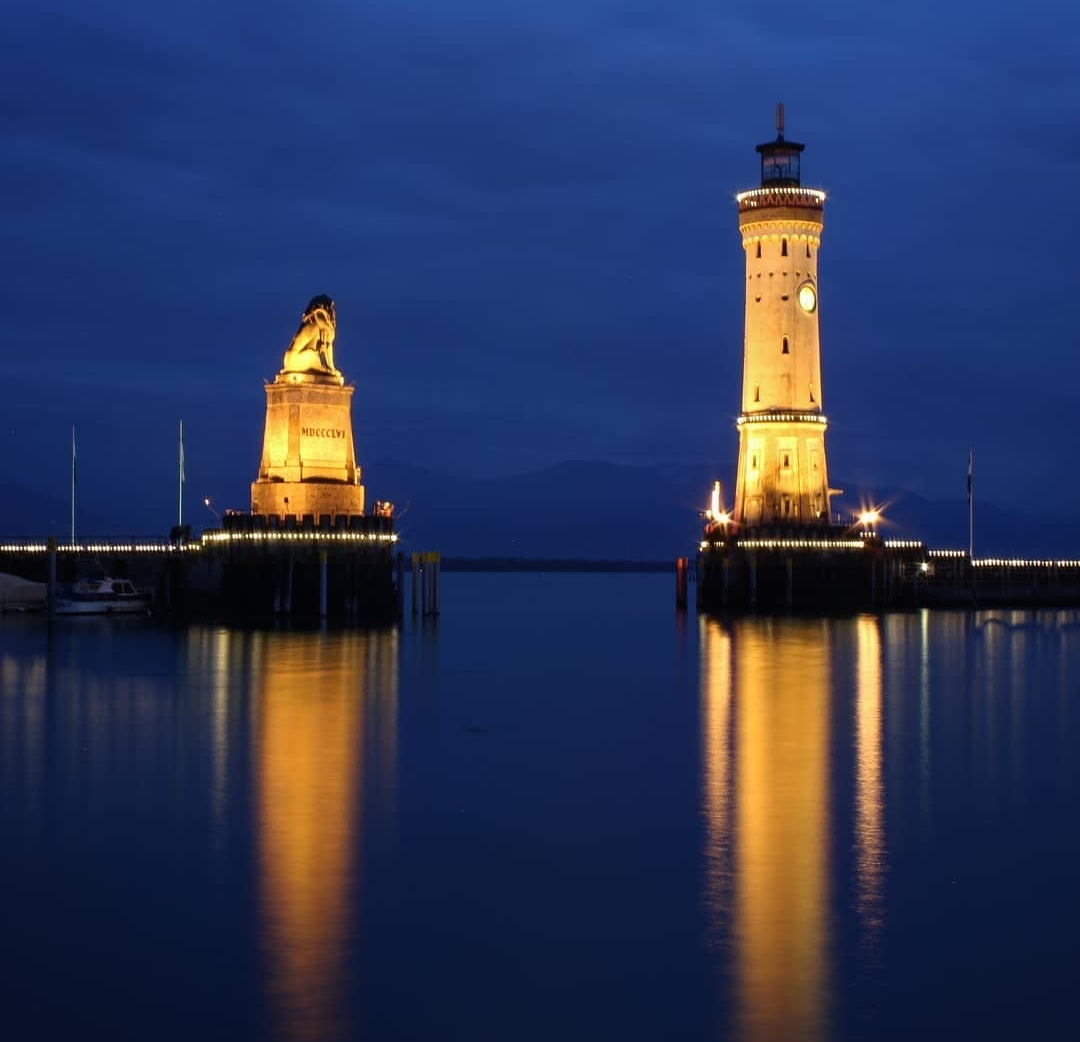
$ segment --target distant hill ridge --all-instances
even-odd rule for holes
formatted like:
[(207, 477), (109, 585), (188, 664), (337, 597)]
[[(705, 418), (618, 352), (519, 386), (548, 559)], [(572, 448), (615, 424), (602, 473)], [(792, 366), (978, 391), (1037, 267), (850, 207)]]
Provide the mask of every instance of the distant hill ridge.
[[(531, 472), (500, 477), (462, 478), (403, 461), (384, 459), (365, 465), (364, 478), (369, 502), (391, 500), (399, 516), (398, 528), (406, 549), (435, 549), (450, 557), (656, 562), (694, 553), (701, 532), (700, 510), (706, 507), (714, 476), (735, 473), (731, 461), (641, 465), (572, 460)], [(1038, 519), (985, 502), (976, 503), (975, 544), (976, 556), (1080, 557), (1080, 526), (1074, 518)], [(885, 537), (921, 539), (932, 547), (966, 549), (969, 540), (966, 500), (933, 501), (902, 490), (881, 489), (878, 501), (890, 503), (882, 530)], [(63, 539), (70, 529), (70, 505), (7, 484), (0, 487), (3, 510), (0, 538), (44, 537), (51, 531)], [(175, 519), (142, 503), (139, 514), (111, 519), (78, 510), (77, 531), (88, 536), (166, 535)], [(214, 523), (208, 512), (192, 507), (195, 527)], [(846, 497), (834, 503), (834, 509), (855, 509)]]
[[(642, 465), (574, 460), (525, 474), (487, 478), (458, 478), (392, 459), (383, 459), (364, 468), (369, 498), (390, 499), (399, 512), (410, 504), (398, 524), (404, 540), (413, 548), (431, 548), (456, 557), (556, 558), (640, 561), (666, 560), (693, 553), (701, 533), (700, 510), (706, 506), (715, 475), (735, 473), (730, 462)], [(975, 546), (977, 556), (1080, 557), (1080, 524), (1069, 518), (1050, 524), (988, 502), (976, 503)], [(888, 538), (923, 539), (930, 547), (966, 549), (968, 544), (968, 511), (966, 499), (933, 500), (902, 490), (881, 489), (878, 501), (890, 503), (881, 532)], [(834, 502), (834, 509), (855, 509), (846, 498)]]

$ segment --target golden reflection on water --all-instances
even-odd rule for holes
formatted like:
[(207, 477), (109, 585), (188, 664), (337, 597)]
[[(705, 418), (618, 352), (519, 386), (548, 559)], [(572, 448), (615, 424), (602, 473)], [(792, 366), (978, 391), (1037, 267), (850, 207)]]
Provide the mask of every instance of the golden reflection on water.
[(706, 838), (704, 856), (706, 880), (705, 901), (708, 908), (710, 933), (714, 941), (723, 941), (728, 923), (732, 875), (732, 851), (730, 821), (732, 793), (731, 765), (732, 643), (729, 633), (713, 620), (702, 621), (702, 710), (704, 809)]
[(875, 949), (884, 919), (885, 839), (882, 749), (882, 677), (880, 621), (874, 617), (864, 616), (857, 619), (856, 760), (856, 814), (855, 829), (856, 863), (856, 906), (862, 928), (862, 943), (866, 949)]
[[(344, 1033), (348, 1012), (344, 1009), (347, 949), (357, 915), (358, 859), (364, 785), (371, 782), (380, 766), (364, 762), (369, 755), (384, 763), (377, 782), (385, 787), (396, 762), (397, 633), (312, 634), (284, 635), (268, 643), (257, 693), (255, 775), (260, 918), (269, 995), (279, 1036), (297, 1040), (338, 1038)], [(373, 737), (364, 734), (369, 725), (377, 732)]]
[(241, 693), (237, 691), (237, 681), (243, 662), (245, 645), (252, 640), (258, 640), (259, 634), (250, 636), (221, 627), (216, 629), (191, 627), (186, 634), (185, 653), (187, 662), (208, 680), (210, 704), (207, 708), (210, 722), (211, 811), (214, 828), (214, 844), (217, 852), (221, 853), (225, 845), (228, 826), (228, 810), (230, 738), (236, 730), (237, 703), (242, 701)]
[(0, 657), (0, 785), (10, 793), (17, 787), (24, 820), (37, 826), (40, 822), (41, 799), (45, 737), (45, 718), (47, 706), (47, 667), (45, 655), (21, 660), (13, 657)]
[[(827, 626), (803, 620), (739, 620), (728, 635), (715, 620), (702, 619), (702, 629), (706, 839), (707, 903), (711, 910), (730, 903), (737, 1037), (746, 1040), (823, 1038), (827, 1036), (829, 813), (828, 809), (830, 676)], [(716, 858), (723, 865), (726, 850), (732, 850), (732, 886), (717, 889)], [(734, 779), (729, 797), (725, 779)]]

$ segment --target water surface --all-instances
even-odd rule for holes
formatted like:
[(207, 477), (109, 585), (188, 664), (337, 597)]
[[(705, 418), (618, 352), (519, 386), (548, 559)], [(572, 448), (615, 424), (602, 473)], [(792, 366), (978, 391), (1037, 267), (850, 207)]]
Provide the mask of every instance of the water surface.
[(676, 615), (667, 575), (445, 575), (442, 619), (378, 632), (158, 628), (138, 621), (0, 619), (0, 958), (6, 1038), (459, 1039), (785, 1039), (1070, 1037), (1080, 906), (1073, 881), (1080, 847), (1073, 821), (1080, 792), (1080, 615), (1073, 612), (918, 613), (838, 619), (771, 618), (718, 621)]

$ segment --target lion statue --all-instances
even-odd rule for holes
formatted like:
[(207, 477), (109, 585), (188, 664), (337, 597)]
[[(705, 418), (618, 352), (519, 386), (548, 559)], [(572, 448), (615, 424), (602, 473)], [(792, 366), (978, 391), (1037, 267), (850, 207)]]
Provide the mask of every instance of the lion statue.
[(334, 367), (333, 346), (336, 330), (336, 316), (334, 301), (326, 295), (318, 295), (309, 302), (303, 313), (300, 325), (284, 355), (282, 371), (289, 373), (301, 373), (322, 372), (340, 376), (339, 371)]

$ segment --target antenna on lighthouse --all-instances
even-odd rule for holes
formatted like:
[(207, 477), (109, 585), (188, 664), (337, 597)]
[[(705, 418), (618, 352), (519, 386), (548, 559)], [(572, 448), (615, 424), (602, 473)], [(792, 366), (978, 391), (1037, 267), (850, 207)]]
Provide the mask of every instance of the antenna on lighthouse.
[(784, 106), (783, 102), (778, 102), (776, 105), (776, 126), (779, 138), (783, 139), (784, 123)]

